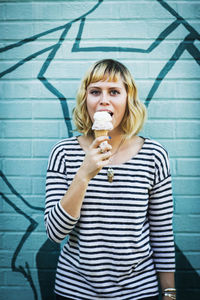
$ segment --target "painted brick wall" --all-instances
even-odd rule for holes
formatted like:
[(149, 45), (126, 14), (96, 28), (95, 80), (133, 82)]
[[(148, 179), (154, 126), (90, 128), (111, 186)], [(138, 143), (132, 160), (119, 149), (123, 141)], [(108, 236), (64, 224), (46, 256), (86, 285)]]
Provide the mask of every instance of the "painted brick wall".
[(59, 246), (48, 241), (44, 231), (43, 216), (45, 181), (45, 174), (48, 156), (51, 148), (58, 140), (72, 135), (71, 113), (74, 103), (77, 88), (83, 74), (91, 63), (102, 58), (111, 58), (118, 59), (128, 66), (137, 82), (140, 97), (148, 107), (149, 118), (142, 135), (158, 140), (168, 149), (172, 169), (175, 208), (174, 225), (177, 256), (177, 274), (178, 300), (192, 299), (200, 299), (200, 177), (200, 88), (199, 84), (200, 74), (200, 8), (199, 1), (119, 0), (109, 0), (51, 1), (0, 1), (0, 115), (1, 119), (0, 140), (1, 197), (0, 208), (0, 295), (1, 300), (53, 299), (52, 292), (54, 273)]

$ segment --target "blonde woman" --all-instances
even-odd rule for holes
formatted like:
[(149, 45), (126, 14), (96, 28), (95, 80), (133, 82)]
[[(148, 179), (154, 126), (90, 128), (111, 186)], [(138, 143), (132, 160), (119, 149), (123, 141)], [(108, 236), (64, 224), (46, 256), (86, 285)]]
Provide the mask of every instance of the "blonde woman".
[[(160, 282), (163, 300), (175, 299), (174, 276), (174, 245), (172, 227), (172, 215), (173, 209), (170, 172), (167, 151), (157, 142), (138, 135), (146, 118), (146, 110), (143, 104), (139, 101), (134, 80), (126, 67), (118, 61), (107, 59), (98, 62), (93, 65), (82, 80), (77, 96), (77, 102), (74, 112), (74, 121), (81, 135), (63, 140), (56, 144), (51, 153), (47, 170), (45, 222), (47, 233), (50, 239), (59, 243), (67, 237), (59, 258), (57, 269), (55, 287), (56, 299), (84, 299), (88, 300), (107, 299), (117, 300), (158, 299), (158, 282)], [(107, 136), (95, 138), (92, 128), (94, 114), (99, 111), (107, 111), (111, 115), (113, 128)], [(108, 142), (102, 151), (101, 144), (104, 140)], [(112, 169), (112, 181), (107, 175)]]

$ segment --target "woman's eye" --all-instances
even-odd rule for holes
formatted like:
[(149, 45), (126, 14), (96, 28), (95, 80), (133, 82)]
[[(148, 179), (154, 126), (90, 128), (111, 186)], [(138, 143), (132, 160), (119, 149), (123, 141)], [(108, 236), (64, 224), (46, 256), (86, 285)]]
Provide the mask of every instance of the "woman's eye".
[(91, 94), (97, 96), (95, 95), (99, 95), (100, 91), (97, 90), (93, 90), (90, 92)]
[(115, 90), (111, 90), (110, 94), (113, 95), (118, 95), (119, 93), (119, 91)]

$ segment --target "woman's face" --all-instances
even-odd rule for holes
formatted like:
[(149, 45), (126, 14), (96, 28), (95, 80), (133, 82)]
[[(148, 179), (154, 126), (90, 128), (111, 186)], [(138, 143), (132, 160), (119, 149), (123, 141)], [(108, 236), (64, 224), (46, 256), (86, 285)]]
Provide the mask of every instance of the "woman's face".
[(107, 111), (111, 114), (112, 118), (113, 130), (118, 129), (121, 131), (120, 125), (124, 115), (126, 109), (127, 103), (127, 93), (124, 84), (120, 77), (119, 81), (114, 82), (104, 81), (100, 81), (90, 84), (87, 89), (87, 97), (86, 102), (89, 115), (93, 123), (94, 119), (93, 117), (95, 112), (100, 111)]

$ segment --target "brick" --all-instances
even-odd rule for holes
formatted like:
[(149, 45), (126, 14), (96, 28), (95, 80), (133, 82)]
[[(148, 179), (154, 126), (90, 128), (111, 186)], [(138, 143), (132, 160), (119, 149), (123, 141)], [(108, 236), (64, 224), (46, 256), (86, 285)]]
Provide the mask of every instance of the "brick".
[[(29, 286), (27, 287), (23, 287), (23, 289), (20, 287), (5, 287), (0, 289), (1, 297), (2, 300), (8, 300), (8, 290), (9, 292), (9, 298), (12, 299), (20, 300), (21, 299), (25, 299), (34, 300), (34, 296), (32, 292), (32, 291)], [(16, 297), (17, 294), (17, 299)]]
[(154, 139), (171, 138), (171, 139), (175, 138), (175, 129), (176, 125), (175, 121), (171, 120), (159, 120), (151, 119), (146, 122), (144, 129), (144, 136), (148, 136), (150, 138)]
[(14, 80), (10, 82), (11, 81), (7, 81), (3, 80), (0, 84), (0, 97), (3, 99), (10, 98), (15, 99), (17, 98), (26, 99), (31, 97), (31, 90), (32, 86), (30, 83), (30, 81), (17, 81), (15, 82)]
[(31, 141), (17, 140), (4, 140), (0, 141), (0, 156), (7, 157), (30, 157), (32, 153), (31, 144), (32, 144)]
[[(6, 19), (9, 20), (35, 20), (33, 19), (38, 20), (55, 19), (55, 16), (60, 16), (61, 12), (61, 8), (60, 4), (56, 5), (53, 3), (34, 3), (34, 1), (31, 5), (26, 3), (8, 3), (6, 6)], [(43, 19), (42, 17), (43, 14)]]
[[(159, 86), (159, 87), (153, 96), (153, 101), (152, 99), (149, 106), (149, 110), (155, 99), (157, 104), (161, 103), (164, 99), (168, 99), (170, 100), (172, 105), (170, 106), (173, 106), (176, 101), (174, 99), (178, 98), (179, 99), (187, 100), (188, 104), (185, 102), (187, 105), (191, 104), (191, 99), (196, 100), (194, 99), (198, 100), (198, 81), (185, 81), (184, 83), (180, 82), (166, 81), (164, 80)], [(143, 81), (145, 80), (137, 80), (137, 84), (139, 91), (140, 99), (146, 99), (151, 89), (154, 84), (154, 80)], [(174, 114), (171, 107), (170, 109), (172, 113), (173, 116)], [(151, 117), (150, 113), (148, 117)], [(162, 112), (166, 113), (164, 110)], [(161, 117), (163, 117), (161, 112)]]
[(18, 215), (14, 213), (15, 214), (6, 214), (2, 213), (1, 216), (0, 225), (1, 231), (3, 230), (8, 232), (12, 232), (13, 230), (13, 224), (15, 224), (14, 227), (15, 230), (19, 232), (24, 232), (24, 228), (26, 228), (30, 225), (30, 221), (29, 221), (22, 215), (18, 214)]
[(178, 159), (177, 162), (177, 175), (185, 175), (196, 176), (200, 175), (200, 159)]
[(24, 26), (23, 22), (19, 23), (15, 23), (15, 25), (13, 28), (13, 24), (6, 21), (4, 22), (4, 26), (1, 26), (0, 35), (2, 40), (11, 39), (15, 39), (20, 40), (33, 35), (33, 24), (31, 23), (25, 25), (27, 26)]
[[(49, 44), (49, 41), (45, 42), (43, 41), (37, 40), (33, 43), (27, 43), (18, 47), (8, 50), (10, 51), (5, 51), (1, 53), (2, 57), (1, 55), (2, 58), (5, 62), (8, 61), (10, 62), (10, 66), (14, 64), (10, 61), (14, 57), (16, 61), (21, 60), (32, 54), (48, 47), (53, 43)], [(46, 59), (46, 53), (44, 53), (39, 56), (40, 59)], [(8, 41), (4, 40), (4, 45), (5, 47), (10, 45), (10, 41)]]
[(32, 181), (32, 190), (33, 194), (38, 195), (44, 194), (45, 190), (45, 176), (42, 178), (33, 178)]
[(59, 136), (59, 122), (49, 122), (45, 120), (41, 122), (34, 122), (32, 125), (32, 135), (33, 137), (42, 138), (47, 138), (45, 137), (51, 138), (55, 138)]
[[(20, 209), (26, 214), (30, 215), (34, 212), (39, 212), (43, 213), (44, 207), (45, 199), (44, 195), (38, 196), (40, 195), (23, 195), (23, 199), (24, 198), (26, 202), (25, 204), (22, 200), (19, 202), (19, 197), (17, 197), (14, 195), (9, 194), (7, 196), (11, 202), (16, 204), (18, 203), (20, 203)], [(1, 202), (2, 206), (3, 206), (2, 211), (6, 213), (13, 212), (13, 209), (5, 200)], [(29, 206), (27, 204), (28, 202)], [(44, 175), (45, 177), (45, 174)]]
[(19, 244), (22, 237), (22, 234), (17, 232), (16, 232), (9, 233), (11, 232), (2, 234), (1, 241), (2, 239), (1, 246), (4, 251), (9, 250), (15, 248)]
[(5, 20), (5, 4), (1, 3), (0, 6), (0, 20)]
[(199, 131), (200, 125), (200, 121), (198, 120), (193, 121), (191, 120), (179, 120), (176, 124), (176, 136), (180, 138), (200, 138), (200, 129)]
[(59, 61), (54, 60), (50, 65), (47, 71), (47, 76), (54, 79), (61, 79), (59, 78), (66, 79), (76, 79), (80, 80), (84, 75), (86, 71), (90, 66), (91, 63), (86, 61), (76, 61), (72, 62), (68, 60), (61, 60), (63, 61), (57, 60)]
[[(59, 138), (62, 139), (66, 139), (68, 136), (68, 131), (65, 123), (63, 121), (60, 125), (60, 133)], [(72, 127), (72, 132), (71, 132), (73, 136), (77, 136), (81, 134), (79, 132), (75, 130), (75, 126), (73, 122), (73, 120), (71, 120), (71, 124), (70, 124)]]
[[(37, 63), (34, 64), (34, 62), (30, 61), (22, 65), (18, 68), (14, 71), (16, 72), (10, 72), (5, 75), (5, 78), (8, 79), (14, 79), (12, 80), (21, 79), (32, 79), (33, 77), (34, 71), (36, 68)], [(18, 61), (14, 61), (10, 62), (11, 61), (6, 61), (1, 64), (1, 69), (6, 71), (7, 70), (12, 66), (19, 62)]]
[(177, 235), (178, 232), (183, 233), (181, 232), (188, 233), (196, 233), (200, 232), (200, 228), (199, 215), (191, 215), (175, 215), (174, 218), (174, 229)]
[[(83, 61), (77, 61), (71, 62), (67, 60), (57, 61), (55, 60), (51, 62), (46, 73), (47, 78), (68, 79), (76, 79), (80, 80), (83, 76), (90, 65), (90, 63)], [(135, 60), (134, 62), (128, 62), (127, 64), (134, 77), (139, 78), (147, 78), (152, 80), (159, 74), (161, 70), (161, 66), (160, 62), (155, 61), (151, 61), (150, 63)], [(189, 61), (188, 62), (184, 60), (176, 63), (175, 67), (171, 70), (167, 76), (168, 79), (175, 78), (173, 79), (181, 78), (185, 79), (185, 77), (197, 80), (200, 76), (198, 66), (196, 63)], [(23, 75), (25, 78), (31, 76), (29, 71), (30, 67), (37, 70), (39, 67), (40, 62), (33, 64), (33, 67), (28, 65), (26, 67), (26, 71), (22, 70)], [(16, 76), (20, 77), (20, 73)], [(28, 75), (25, 75), (27, 71)]]
[(47, 140), (33, 141), (33, 156), (36, 157), (43, 157), (48, 158), (50, 154), (50, 152), (52, 148), (59, 140), (60, 139), (50, 139), (52, 140)]
[(4, 233), (0, 233), (0, 250), (3, 249), (3, 241), (5, 234)]
[[(44, 40), (53, 40), (55, 45), (55, 41), (58, 42), (65, 28), (62, 27), (68, 23), (70, 22), (66, 21), (68, 22), (59, 19), (53, 24), (52, 25), (52, 21), (34, 22), (32, 24), (34, 34), (36, 34), (44, 32), (46, 34), (41, 38)], [(69, 31), (68, 30), (67, 38), (71, 38), (71, 34), (74, 38), (77, 34), (77, 29), (79, 25), (79, 21), (78, 23), (75, 23), (75, 25), (71, 27)], [(52, 32), (51, 31), (52, 28), (56, 28), (58, 29)]]
[(45, 120), (46, 121), (35, 121), (31, 120), (23, 121), (21, 119), (17, 121), (10, 120), (6, 122), (5, 121), (4, 130), (4, 137), (11, 138), (17, 137), (32, 138), (45, 138), (58, 137), (59, 135), (59, 124), (57, 121), (49, 122)]
[[(26, 177), (7, 177), (7, 179), (9, 182), (14, 188), (18, 193), (23, 194), (30, 194), (31, 192), (31, 179)], [(0, 184), (1, 189), (0, 187), (1, 192), (7, 194), (11, 194), (12, 192), (4, 181), (2, 181), (1, 179)]]
[(25, 122), (20, 119), (21, 120), (16, 121), (10, 120), (8, 121), (7, 119), (4, 123), (4, 137), (8, 138), (21, 137), (21, 138), (26, 137), (31, 137), (32, 135), (31, 136), (32, 125), (31, 120), (28, 120)]
[[(6, 267), (11, 266), (11, 262), (13, 258), (14, 253), (13, 249), (11, 250), (1, 250), (0, 253), (0, 264), (2, 268), (8, 268)], [(25, 260), (26, 262), (27, 260), (32, 267), (34, 263), (35, 251), (23, 251), (23, 255), (19, 255), (17, 258), (17, 264), (19, 265), (24, 264)]]
[(149, 107), (148, 111), (151, 118), (173, 118), (178, 119), (183, 118), (181, 119), (199, 118), (200, 105), (199, 101), (175, 101), (171, 102), (165, 101), (160, 102), (152, 101)]
[[(19, 272), (13, 272), (12, 270), (9, 270), (5, 271), (5, 285), (8, 285), (10, 287), (15, 286), (13, 287), (18, 286), (24, 287), (25, 286), (29, 287), (28, 286), (27, 278), (26, 280), (23, 275)], [(25, 263), (26, 262), (22, 263), (22, 265), (25, 269)]]
[[(102, 52), (96, 50), (95, 52), (96, 47), (104, 47), (105, 49), (108, 47), (114, 47), (112, 52), (111, 48), (109, 52), (104, 52), (104, 58), (108, 58), (112, 57), (121, 61), (129, 67), (129, 65), (133, 65), (133, 62), (138, 62), (139, 58), (142, 61), (147, 61), (147, 65), (149, 68), (149, 62), (159, 59), (164, 61), (162, 64), (161, 68), (164, 66), (180, 44), (180, 40), (167, 40), (167, 42), (163, 42), (156, 48), (152, 51), (148, 53), (148, 50), (152, 44), (153, 40), (138, 39), (132, 36), (132, 38), (127, 40), (125, 39), (119, 39), (119, 38), (114, 41), (111, 39), (107, 39), (98, 40), (94, 38), (91, 40), (80, 40), (80, 48), (82, 49), (90, 47), (90, 51), (84, 51), (84, 59), (89, 59), (92, 63), (97, 60), (102, 59)], [(83, 56), (81, 52), (76, 52), (70, 53), (71, 46), (73, 46), (72, 42), (64, 42), (62, 46), (62, 50), (56, 54), (58, 59), (63, 59), (63, 57), (69, 58), (74, 58), (83, 61)], [(191, 59), (190, 53), (186, 52), (183, 54), (185, 59)], [(180, 37), (181, 40), (184, 39), (186, 34), (187, 34), (187, 30), (183, 31)], [(134, 70), (134, 69), (129, 68), (135, 78), (137, 77)], [(135, 50), (136, 49), (146, 50), (147, 53), (143, 54), (145, 53)], [(66, 57), (66, 53), (69, 53), (67, 57)], [(119, 49), (122, 51), (115, 51)]]
[[(167, 79), (177, 79), (177, 78), (185, 80), (185, 78), (190, 79), (194, 79), (196, 80), (200, 78), (199, 66), (198, 65), (194, 60), (192, 61), (186, 61), (178, 60), (175, 65), (170, 71), (167, 75)], [(149, 72), (149, 78), (153, 78), (157, 77), (161, 70), (161, 66), (162, 66), (160, 61), (153, 61), (150, 63)]]
[(158, 3), (154, 3), (146, 2), (143, 6), (142, 4), (138, 2), (129, 1), (124, 5), (123, 6), (121, 2), (115, 4), (113, 8), (112, 2), (110, 3), (104, 3), (91, 15), (98, 17), (99, 13), (102, 17), (106, 16), (109, 19), (111, 15), (113, 19), (121, 18), (119, 19), (124, 19), (128, 18), (133, 19), (141, 18), (142, 15), (147, 20), (152, 18), (157, 19), (162, 19), (162, 20), (166, 18), (169, 19), (173, 17)]
[[(60, 101), (58, 100), (59, 101), (54, 101), (47, 103), (41, 101), (39, 106), (38, 103), (34, 103), (33, 106), (33, 117), (37, 119), (45, 119), (43, 118), (50, 119), (60, 119), (62, 120), (64, 118), (62, 109)], [(67, 100), (67, 105), (69, 112), (69, 116), (65, 116), (71, 118), (72, 116), (72, 109), (74, 108), (75, 104), (75, 102), (73, 101)], [(65, 101), (64, 99), (63, 101)]]
[[(63, 80), (56, 81), (52, 79), (49, 80), (49, 81), (51, 85), (61, 93), (61, 97), (63, 97), (63, 96), (67, 99), (75, 99), (76, 95), (76, 92), (78, 88), (80, 83), (80, 79), (72, 80), (63, 79)], [(58, 101), (59, 101), (57, 93), (56, 92), (56, 97), (50, 92), (46, 90), (45, 86), (40, 92), (41, 93), (43, 98), (52, 98), (52, 96)], [(47, 94), (48, 92), (48, 96)]]
[(200, 238), (200, 234), (198, 233), (194, 234), (194, 233), (179, 233), (175, 235), (175, 241), (177, 245), (178, 245), (182, 252), (183, 251), (197, 251), (199, 250)]
[(33, 106), (33, 117), (39, 119), (39, 118), (62, 119), (63, 117), (62, 109), (59, 101), (53, 101), (49, 103), (43, 103), (41, 102), (38, 106), (38, 103), (34, 103)]
[(181, 196), (175, 196), (175, 212), (179, 214), (200, 214), (199, 196), (187, 196), (183, 195)]
[(32, 118), (32, 103), (30, 102), (13, 102), (8, 101), (4, 102), (1, 102), (1, 106), (0, 115), (1, 119), (28, 119)]
[[(15, 82), (13, 79), (10, 83), (10, 81), (5, 81), (5, 80), (0, 82), (0, 96), (4, 99), (17, 99), (15, 98), (22, 99), (28, 99), (33, 98), (32, 102), (33, 101), (40, 99), (52, 99), (57, 100), (58, 98), (43, 85), (39, 80), (35, 79), (36, 80), (23, 81), (23, 82), (19, 80)], [(74, 98), (79, 84), (79, 81), (67, 81), (65, 80), (61, 81), (60, 79), (59, 84), (57, 81), (49, 80), (50, 84), (60, 92), (67, 98)]]
[(43, 174), (45, 174), (47, 167), (47, 160), (45, 159), (7, 159), (9, 160), (4, 160), (3, 165), (3, 171), (9, 176), (35, 176), (43, 176)]
[(179, 14), (185, 18), (190, 18), (195, 19), (200, 17), (200, 12), (199, 3), (194, 3), (196, 2), (191, 3), (187, 3), (185, 0), (185, 2), (180, 4), (178, 2), (177, 5), (177, 10)]
[(45, 231), (44, 216), (43, 212), (38, 213), (40, 212), (32, 214), (33, 219), (38, 223), (38, 225), (36, 229), (35, 228), (35, 232), (39, 232), (44, 233)]
[(173, 189), (174, 195), (198, 195), (200, 194), (200, 190), (199, 179), (195, 178), (183, 178), (179, 177), (181, 178), (173, 178)]
[[(141, 20), (137, 21), (127, 20), (117, 20), (113, 22), (105, 20), (103, 23), (100, 21), (94, 21), (90, 22), (86, 20), (82, 37), (84, 39), (93, 39), (91, 38), (108, 39), (110, 38), (118, 40), (119, 36), (127, 39), (132, 38), (134, 31), (134, 38), (147, 39), (154, 39), (156, 35), (156, 37), (170, 24), (169, 21), (163, 20), (159, 23), (154, 20), (148, 19), (150, 20)], [(176, 30), (176, 38), (179, 38), (185, 30), (181, 25)], [(196, 25), (198, 29), (198, 22)], [(142, 32), (141, 30), (142, 27)]]
[(0, 196), (0, 213), (3, 212), (3, 202), (4, 200), (2, 196)]
[[(182, 83), (177, 81), (176, 84), (176, 94), (174, 96), (178, 98), (187, 99), (185, 100), (192, 99), (197, 99), (199, 98), (198, 93), (198, 85), (199, 81), (198, 80), (192, 81), (186, 81)], [(188, 102), (191, 103), (191, 101)]]
[(28, 20), (32, 19), (33, 16), (32, 11), (32, 5), (31, 5), (27, 3), (8, 3), (5, 5), (6, 13), (6, 19), (9, 20)]
[(190, 139), (184, 140), (177, 140), (179, 139), (171, 140), (164, 140), (163, 138), (162, 142), (163, 146), (167, 149), (169, 153), (171, 158), (177, 157), (175, 158), (189, 157), (191, 158), (199, 156), (200, 142), (198, 139), (194, 140), (193, 139), (189, 140)]
[[(46, 235), (45, 233), (35, 232), (37, 233), (32, 232), (30, 236), (23, 245), (23, 250), (20, 251), (38, 251), (38, 250), (41, 246), (47, 239)], [(4, 250), (8, 249), (13, 249), (15, 245), (17, 246), (19, 243), (23, 235), (23, 233), (13, 232), (15, 233), (10, 232), (5, 235), (7, 236), (3, 236), (3, 246)], [(19, 255), (22, 255), (22, 252), (20, 252), (21, 254)]]

